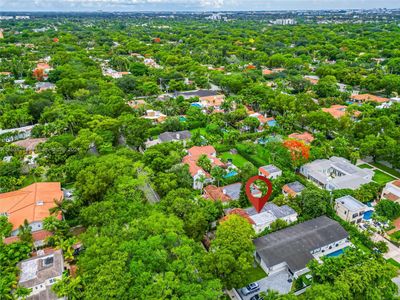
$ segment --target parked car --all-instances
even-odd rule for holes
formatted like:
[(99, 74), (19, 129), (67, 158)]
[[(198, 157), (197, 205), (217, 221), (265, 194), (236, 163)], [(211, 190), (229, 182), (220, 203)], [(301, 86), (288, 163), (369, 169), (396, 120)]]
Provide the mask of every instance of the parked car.
[(258, 294), (255, 295), (250, 298), (250, 300), (265, 300)]
[(241, 289), (242, 294), (245, 296), (246, 296), (255, 292), (259, 291), (260, 289), (259, 284), (257, 283), (252, 283), (247, 286)]

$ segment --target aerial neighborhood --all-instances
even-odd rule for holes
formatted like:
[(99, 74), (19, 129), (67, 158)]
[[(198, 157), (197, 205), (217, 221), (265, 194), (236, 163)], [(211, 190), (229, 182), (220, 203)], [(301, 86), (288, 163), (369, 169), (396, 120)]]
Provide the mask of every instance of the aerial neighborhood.
[(398, 299), (400, 289), (400, 9), (261, 11), (254, 12), (114, 12), (0, 13), (0, 299), (52, 300), (57, 299), (229, 299), (235, 300), (352, 299)]

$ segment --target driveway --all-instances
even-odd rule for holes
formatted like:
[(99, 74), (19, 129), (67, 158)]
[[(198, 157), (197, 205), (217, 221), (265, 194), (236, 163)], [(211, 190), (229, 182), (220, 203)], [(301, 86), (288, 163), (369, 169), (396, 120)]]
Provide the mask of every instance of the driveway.
[(256, 282), (260, 285), (260, 291), (249, 295), (247, 296), (242, 295), (242, 294), (239, 289), (238, 292), (242, 298), (244, 300), (248, 300), (253, 296), (258, 293), (269, 290), (273, 290), (277, 291), (281, 294), (286, 294), (290, 292), (292, 286), (292, 282), (288, 282), (289, 274), (287, 271), (279, 271), (281, 272), (274, 273), (265, 278), (262, 279)]
[(400, 263), (400, 249), (393, 244), (388, 241), (380, 235), (375, 233), (372, 238), (374, 242), (383, 241), (388, 245), (388, 252), (384, 254), (383, 255), (385, 259), (393, 258), (395, 260)]

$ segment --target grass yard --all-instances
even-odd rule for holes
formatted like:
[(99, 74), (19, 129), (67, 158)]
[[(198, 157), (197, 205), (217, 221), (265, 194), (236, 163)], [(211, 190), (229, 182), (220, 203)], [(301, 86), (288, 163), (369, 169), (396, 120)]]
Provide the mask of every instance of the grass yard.
[(25, 187), (32, 184), (37, 182), (41, 182), (41, 178), (40, 177), (36, 177), (32, 175), (29, 175), (25, 177), (23, 181), (22, 186)]
[(250, 269), (247, 275), (247, 281), (245, 285), (255, 282), (266, 277), (267, 275), (262, 268), (258, 265), (257, 266), (257, 267)]
[(382, 164), (376, 162), (374, 162), (372, 163), (370, 164), (376, 167), (396, 177), (400, 177), (400, 172), (397, 171)]
[(391, 181), (395, 180), (395, 178), (379, 170), (374, 170), (375, 174), (373, 178), (374, 181), (380, 184), (385, 184)]
[(234, 165), (240, 169), (242, 168), (244, 164), (248, 162), (246, 159), (239, 154), (232, 154), (229, 152), (223, 152), (225, 153), (221, 153), (220, 157), (225, 160), (231, 159)]
[(392, 258), (388, 259), (387, 258), (387, 262), (391, 264), (397, 268), (398, 269), (400, 269), (400, 263), (395, 260)]
[(362, 165), (357, 166), (363, 169), (372, 169), (373, 167), (368, 164), (360, 164)]

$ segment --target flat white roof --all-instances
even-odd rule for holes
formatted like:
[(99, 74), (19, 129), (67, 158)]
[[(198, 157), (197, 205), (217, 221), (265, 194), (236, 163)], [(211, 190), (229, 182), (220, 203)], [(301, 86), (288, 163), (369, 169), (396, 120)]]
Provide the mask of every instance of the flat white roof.
[(345, 206), (345, 207), (351, 211), (357, 211), (361, 209), (367, 208), (368, 207), (364, 204), (360, 202), (360, 201), (349, 195), (342, 197), (335, 200), (336, 203), (340, 203)]

